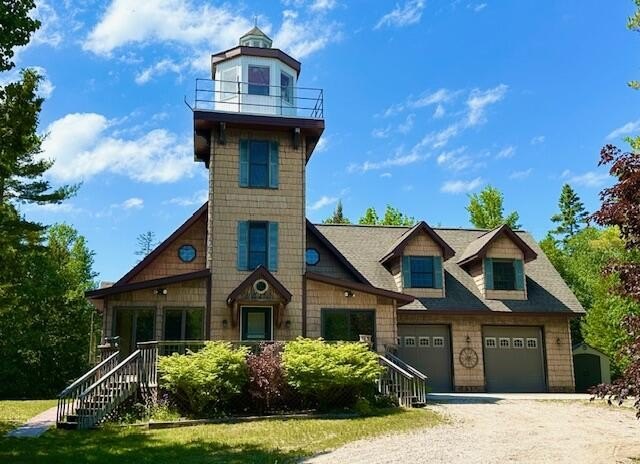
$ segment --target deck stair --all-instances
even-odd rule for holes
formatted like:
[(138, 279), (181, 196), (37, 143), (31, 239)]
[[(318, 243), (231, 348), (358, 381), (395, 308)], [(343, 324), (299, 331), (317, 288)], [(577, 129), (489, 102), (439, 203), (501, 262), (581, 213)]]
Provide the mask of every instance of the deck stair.
[(385, 369), (378, 382), (378, 390), (381, 394), (397, 398), (400, 405), (406, 407), (422, 407), (426, 405), (428, 388), (427, 385), (427, 376), (422, 373), (391, 353), (388, 352), (379, 356), (379, 362)]
[(57, 427), (68, 429), (82, 429), (93, 428), (106, 418), (120, 405), (135, 394), (142, 388), (146, 389), (147, 367), (140, 350), (137, 350), (122, 361), (118, 362), (119, 352), (114, 353), (64, 390), (59, 396), (58, 404)]

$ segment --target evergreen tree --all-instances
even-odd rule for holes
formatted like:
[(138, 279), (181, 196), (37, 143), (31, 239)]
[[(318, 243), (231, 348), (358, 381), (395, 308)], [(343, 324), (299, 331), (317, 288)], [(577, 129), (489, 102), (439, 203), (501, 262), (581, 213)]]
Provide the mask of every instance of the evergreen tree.
[(28, 43), (32, 33), (36, 31), (40, 26), (40, 22), (34, 19), (29, 16), (30, 11), (35, 8), (35, 0), (0, 0), (0, 37), (0, 72), (12, 69), (15, 65), (11, 58), (14, 56), (14, 48), (18, 46), (23, 46)]
[(558, 227), (550, 232), (555, 235), (563, 235), (563, 241), (576, 234), (582, 227), (587, 222), (588, 214), (583, 205), (579, 197), (569, 184), (563, 185), (559, 201), (560, 213), (553, 215), (551, 221), (558, 224)]
[(503, 205), (504, 199), (502, 192), (496, 188), (491, 186), (487, 186), (478, 194), (470, 195), (470, 199), (469, 204), (466, 208), (470, 215), (470, 221), (475, 227), (483, 229), (493, 229), (506, 223), (511, 229), (517, 229), (522, 226), (518, 223), (519, 215), (515, 211), (504, 217), (504, 209)]
[(334, 212), (331, 216), (323, 221), (324, 224), (351, 224), (348, 218), (344, 216), (343, 211), (343, 206), (341, 200), (339, 200), (336, 205)]
[(137, 240), (137, 244), (138, 248), (135, 252), (135, 255), (140, 256), (142, 259), (148, 255), (156, 247), (158, 243), (156, 240), (155, 233), (152, 231), (148, 231), (138, 235)]

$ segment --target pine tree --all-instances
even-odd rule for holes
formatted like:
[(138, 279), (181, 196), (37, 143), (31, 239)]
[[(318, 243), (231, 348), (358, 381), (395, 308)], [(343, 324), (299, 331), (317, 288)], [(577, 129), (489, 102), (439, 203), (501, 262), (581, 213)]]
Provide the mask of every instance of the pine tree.
[(324, 224), (350, 224), (349, 219), (344, 216), (343, 211), (343, 207), (340, 199), (337, 204), (333, 214), (328, 218), (323, 221)]
[(137, 244), (138, 248), (135, 252), (135, 255), (140, 256), (142, 259), (151, 253), (158, 243), (157, 244), (155, 233), (152, 231), (148, 231), (138, 235), (137, 240)]
[(552, 222), (559, 224), (557, 228), (550, 232), (555, 235), (563, 235), (563, 240), (565, 241), (579, 231), (582, 227), (587, 222), (588, 214), (584, 207), (584, 205), (574, 190), (567, 184), (563, 185), (559, 201), (560, 213), (555, 214), (551, 217)]

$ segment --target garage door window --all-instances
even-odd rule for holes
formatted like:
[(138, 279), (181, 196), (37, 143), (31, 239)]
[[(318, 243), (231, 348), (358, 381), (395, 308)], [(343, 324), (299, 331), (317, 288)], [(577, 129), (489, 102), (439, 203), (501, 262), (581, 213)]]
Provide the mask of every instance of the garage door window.
[(424, 348), (429, 347), (430, 345), (430, 338), (425, 336), (420, 336), (418, 341), (419, 347)]
[(512, 342), (513, 348), (517, 349), (521, 349), (524, 348), (524, 339), (522, 338), (513, 338)]
[(413, 336), (405, 336), (404, 339), (404, 346), (407, 347), (415, 347), (416, 343), (415, 337)]
[(499, 338), (499, 347), (502, 349), (509, 349), (510, 347), (510, 339), (508, 338)]
[(444, 346), (444, 337), (433, 337), (433, 347), (436, 348), (443, 348)]
[(538, 345), (538, 340), (535, 338), (527, 338), (527, 348), (530, 349), (537, 349)]
[(495, 337), (485, 337), (485, 348), (496, 348), (497, 346), (497, 342)]
[(357, 341), (360, 339), (360, 335), (370, 335), (375, 343), (375, 312), (371, 310), (326, 309), (322, 309), (322, 337), (326, 340), (334, 340)]

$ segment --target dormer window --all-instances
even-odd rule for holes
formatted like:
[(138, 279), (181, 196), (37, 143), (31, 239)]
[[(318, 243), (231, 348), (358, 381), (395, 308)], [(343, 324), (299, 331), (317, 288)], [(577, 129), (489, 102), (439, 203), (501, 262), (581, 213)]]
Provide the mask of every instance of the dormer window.
[(486, 288), (490, 290), (503, 290), (507, 291), (520, 290), (524, 290), (524, 272), (522, 260), (514, 259), (485, 258), (485, 266)]
[(431, 288), (442, 289), (442, 260), (440, 256), (403, 256), (402, 262), (403, 284), (404, 288)]
[(269, 95), (270, 77), (270, 68), (267, 66), (248, 65), (248, 94), (253, 95), (262, 95), (267, 96)]

